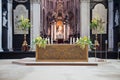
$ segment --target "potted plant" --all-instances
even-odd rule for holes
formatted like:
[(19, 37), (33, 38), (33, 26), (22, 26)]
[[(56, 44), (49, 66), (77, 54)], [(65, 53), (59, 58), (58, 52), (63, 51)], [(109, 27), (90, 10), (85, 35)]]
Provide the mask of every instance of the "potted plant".
[(30, 22), (28, 18), (24, 18), (23, 14), (18, 22), (18, 28), (24, 31), (24, 40), (22, 45), (22, 49), (23, 51), (27, 51), (29, 49), (28, 46), (26, 39), (26, 34), (29, 29), (31, 26)]
[(45, 48), (47, 43), (47, 40), (43, 38), (40, 36), (38, 37), (36, 37), (33, 42), (35, 45), (36, 43), (36, 46), (43, 48)]
[(99, 20), (95, 18), (91, 20), (93, 21), (90, 23), (90, 28), (95, 31), (95, 46), (99, 46), (99, 44), (97, 39), (98, 37), (97, 36), (98, 32), (97, 34), (97, 29), (99, 26)]
[(80, 48), (84, 49), (86, 47), (84, 46), (90, 45), (91, 47), (92, 43), (91, 40), (89, 40), (91, 39), (86, 36), (83, 37), (81, 37), (77, 39), (76, 44), (80, 46)]

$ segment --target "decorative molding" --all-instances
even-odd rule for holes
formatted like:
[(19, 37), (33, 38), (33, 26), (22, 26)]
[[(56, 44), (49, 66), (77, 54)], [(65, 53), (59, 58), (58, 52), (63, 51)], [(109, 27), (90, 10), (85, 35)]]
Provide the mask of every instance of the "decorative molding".
[(90, 9), (93, 9), (97, 3), (90, 3)]
[[(107, 3), (108, 3), (107, 0), (100, 0), (96, 1), (98, 0), (94, 1), (96, 0), (91, 0), (90, 3), (90, 9), (93, 9), (96, 5), (100, 3), (104, 5), (106, 9), (108, 8)], [(111, 1), (112, 1), (113, 0), (111, 0)]]
[(28, 1), (29, 0), (14, 0), (17, 2), (24, 3)]

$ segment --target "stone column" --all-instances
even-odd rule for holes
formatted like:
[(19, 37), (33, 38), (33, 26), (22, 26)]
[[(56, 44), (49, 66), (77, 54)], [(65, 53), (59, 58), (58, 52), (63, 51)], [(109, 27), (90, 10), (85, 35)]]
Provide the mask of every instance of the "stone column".
[(12, 48), (12, 0), (8, 0), (8, 47), (9, 51), (10, 51), (14, 50)]
[(109, 14), (108, 19), (109, 20), (108, 23), (109, 21), (108, 28), (109, 26), (108, 31), (108, 42), (109, 46), (108, 44), (108, 50), (110, 51), (114, 50), (113, 49), (114, 42), (113, 37), (114, 39), (113, 34), (113, 13), (114, 15), (113, 10), (113, 0), (108, 0), (108, 9), (109, 7), (108, 11), (109, 10), (108, 14), (109, 12), (108, 16)]
[(2, 49), (2, 0), (0, 0), (0, 51), (4, 51)]
[(81, 7), (80, 13), (81, 11), (80, 15), (81, 21), (80, 19), (81, 23), (80, 21), (81, 25), (80, 24), (81, 27), (81, 32), (80, 30), (81, 34), (81, 37), (86, 36), (90, 36), (90, 0), (81, 0), (80, 9)]
[(33, 41), (36, 37), (40, 36), (40, 1), (38, 0), (35, 0), (31, 1), (31, 25), (32, 23), (31, 30), (31, 50), (35, 50), (35, 45), (33, 45)]

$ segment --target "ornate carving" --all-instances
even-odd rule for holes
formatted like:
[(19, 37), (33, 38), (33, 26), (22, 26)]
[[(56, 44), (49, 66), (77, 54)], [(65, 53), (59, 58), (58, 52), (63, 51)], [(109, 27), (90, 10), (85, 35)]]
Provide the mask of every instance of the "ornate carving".
[(6, 12), (8, 11), (3, 11), (3, 26), (6, 27), (7, 27), (8, 19), (7, 21), (7, 17), (6, 19), (8, 13)]

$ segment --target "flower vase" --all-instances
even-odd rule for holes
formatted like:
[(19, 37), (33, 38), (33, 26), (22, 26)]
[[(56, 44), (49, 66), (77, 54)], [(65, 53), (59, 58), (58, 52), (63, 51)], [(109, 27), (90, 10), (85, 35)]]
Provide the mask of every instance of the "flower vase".
[(28, 45), (26, 39), (26, 34), (24, 34), (24, 40), (22, 46), (22, 51), (28, 51), (29, 50)]

